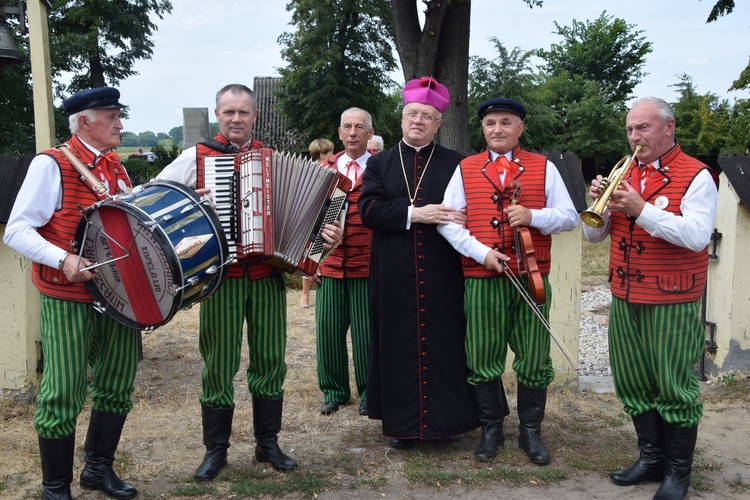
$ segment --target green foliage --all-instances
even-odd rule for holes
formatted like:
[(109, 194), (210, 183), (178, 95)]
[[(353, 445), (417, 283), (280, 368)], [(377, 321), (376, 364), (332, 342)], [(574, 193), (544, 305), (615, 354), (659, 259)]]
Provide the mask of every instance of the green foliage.
[(170, 0), (85, 0), (52, 0), (53, 7), (49, 13), (50, 47), (53, 75), (68, 71), (74, 75), (67, 87), (56, 81), (58, 90), (70, 94), (83, 89), (108, 85), (118, 85), (120, 81), (138, 73), (133, 68), (137, 60), (150, 59), (153, 53), (153, 44), (151, 37), (157, 28), (150, 16), (154, 15), (161, 19), (172, 10)]
[(545, 59), (547, 72), (552, 75), (579, 75), (585, 80), (597, 82), (600, 94), (605, 102), (621, 102), (627, 100), (636, 85), (642, 81), (645, 58), (652, 50), (652, 43), (647, 41), (642, 31), (634, 31), (635, 25), (628, 24), (622, 19), (607, 15), (605, 10), (595, 21), (580, 22), (573, 20), (572, 26), (560, 26), (556, 21), (557, 34), (563, 37), (564, 41), (560, 44), (552, 44), (550, 51), (541, 51), (541, 57)]
[(24, 62), (0, 66), (0, 117), (4, 118), (0, 120), (0, 156), (30, 154), (34, 152), (33, 104), (32, 89), (30, 79), (30, 62), (26, 41), (16, 38), (15, 43), (19, 53), (25, 58)]
[(691, 155), (716, 157), (720, 152), (725, 151), (728, 141), (728, 132), (731, 126), (729, 118), (731, 111), (727, 100), (720, 100), (717, 95), (710, 93), (703, 95), (697, 93), (691, 77), (683, 73), (679, 78), (680, 82), (674, 85), (677, 89), (680, 97), (677, 102), (673, 104), (676, 124), (675, 136), (683, 151)]
[[(537, 50), (525, 52), (517, 48), (509, 52), (498, 39), (492, 38), (498, 55), (494, 60), (473, 57), (471, 65), (469, 101), (472, 114), (470, 119), (471, 143), (475, 150), (483, 149), (485, 145), (479, 121), (473, 112), (481, 101), (494, 97), (511, 97), (524, 103), (528, 110), (525, 130), (521, 140), (523, 146), (528, 149), (545, 150), (554, 149), (575, 151), (579, 156), (594, 158), (600, 168), (608, 168), (622, 156), (627, 147), (624, 131), (625, 102), (641, 78), (645, 55), (651, 51), (651, 45), (636, 31), (622, 20), (607, 16), (606, 12), (593, 22), (574, 22), (571, 27), (556, 25), (565, 42), (552, 46), (551, 51)], [(534, 71), (531, 61), (535, 57), (540, 57), (546, 62), (542, 71)]]
[(152, 149), (155, 156), (155, 161), (149, 163), (146, 156), (129, 156), (125, 162), (125, 166), (134, 186), (145, 183), (152, 179), (167, 165), (174, 161), (181, 152), (180, 147), (170, 142), (169, 145), (158, 144)]
[(750, 153), (750, 99), (741, 99), (736, 101), (731, 111), (728, 121), (728, 134), (725, 153), (744, 154)]
[(184, 133), (183, 126), (171, 128), (169, 132), (169, 136), (172, 140), (174, 144), (182, 145), (184, 138)]
[(731, 13), (733, 11), (735, 4), (734, 0), (718, 0), (715, 5), (714, 5), (706, 22), (716, 21), (720, 16)]
[(470, 63), (469, 96), (469, 116), (470, 143), (473, 150), (485, 149), (486, 143), (482, 133), (480, 120), (476, 114), (477, 107), (485, 100), (497, 97), (508, 97), (523, 103), (528, 107), (528, 116), (522, 142), (526, 148), (531, 149), (545, 146), (552, 138), (552, 132), (557, 124), (557, 118), (552, 108), (538, 105), (539, 93), (535, 74), (532, 69), (531, 58), (537, 55), (536, 51), (523, 52), (518, 46), (509, 52), (499, 40), (494, 37), (490, 39), (494, 44), (498, 56), (492, 60), (472, 56)]
[(394, 84), (387, 74), (397, 67), (392, 50), (393, 31), (391, 26), (390, 3), (386, 0), (291, 0), (286, 9), (293, 12), (291, 23), (298, 30), (293, 33), (284, 32), (278, 39), (282, 57), (289, 65), (279, 69), (282, 79), (277, 95), (280, 111), (294, 128), (301, 133), (304, 144), (317, 137), (325, 137), (339, 144), (337, 132), (342, 111), (353, 106), (363, 108), (372, 114), (374, 127), (378, 127), (391, 112), (386, 93)]

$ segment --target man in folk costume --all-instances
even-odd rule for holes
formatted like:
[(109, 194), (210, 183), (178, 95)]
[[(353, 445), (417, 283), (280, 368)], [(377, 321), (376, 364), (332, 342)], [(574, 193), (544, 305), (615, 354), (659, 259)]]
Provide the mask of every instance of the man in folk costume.
[[(647, 97), (635, 102), (627, 116), (626, 131), (631, 148), (642, 147), (635, 160), (627, 167), (622, 188), (613, 191), (600, 228), (584, 227), (584, 235), (589, 241), (597, 242), (611, 236), (609, 277), (612, 295), (609, 329), (609, 348), (616, 393), (632, 420), (638, 436), (639, 458), (631, 467), (611, 473), (611, 480), (619, 485), (632, 485), (647, 481), (662, 482), (654, 499), (681, 499), (687, 496), (698, 427), (703, 411), (699, 400), (699, 385), (692, 371), (703, 351), (705, 333), (700, 318), (701, 300), (707, 277), (708, 259), (707, 246), (710, 241), (718, 195), (716, 174), (707, 166), (682, 152), (675, 140), (675, 118), (671, 107), (662, 99)], [(592, 181), (590, 196), (595, 199), (600, 195), (602, 176)]]
[(321, 265), (316, 276), (312, 277), (319, 285), (316, 297), (316, 350), (318, 383), (324, 397), (321, 414), (332, 415), (351, 398), (346, 335), (350, 328), (356, 388), (360, 399), (359, 411), (360, 415), (367, 415), (366, 388), (367, 362), (370, 338), (369, 297), (369, 278), (371, 230), (363, 226), (357, 205), (361, 190), (361, 181), (370, 154), (367, 150), (367, 144), (373, 133), (372, 120), (370, 113), (358, 108), (350, 108), (342, 113), (339, 137), (346, 149), (328, 159), (328, 165), (349, 178), (353, 186), (347, 197), (347, 210), (342, 240)]
[[(213, 480), (226, 464), (234, 412), (234, 396), (233, 379), (239, 369), (243, 336), (243, 326), (246, 320), (250, 359), (247, 374), (248, 389), (252, 395), (254, 433), (256, 442), (255, 457), (259, 462), (269, 462), (274, 469), (285, 472), (296, 469), (297, 463), (280, 449), (277, 440), (281, 427), (283, 403), (283, 386), (287, 368), (285, 362), (286, 334), (286, 300), (284, 280), (278, 268), (265, 264), (236, 263), (230, 266), (227, 279), (218, 290), (200, 305), (199, 349), (205, 363), (201, 376), (202, 388), (199, 398), (202, 412), (203, 437), (206, 453), (194, 476), (197, 481)], [(196, 189), (199, 194), (209, 194), (210, 190), (205, 187), (205, 170), (204, 161), (206, 157), (243, 152), (263, 147), (262, 143), (253, 137), (253, 127), (258, 114), (254, 93), (245, 85), (231, 84), (219, 90), (216, 96), (215, 114), (220, 132), (213, 140), (188, 148), (159, 174), (158, 178), (180, 182)], [(329, 224), (323, 232), (328, 248), (340, 238), (340, 230)]]
[(465, 321), (462, 304), (463, 280), (459, 256), (436, 231), (438, 225), (466, 218), (462, 213), (440, 203), (450, 176), (463, 155), (435, 144), (434, 138), (442, 122), (442, 115), (449, 103), (449, 90), (430, 76), (407, 82), (402, 94), (405, 106), (402, 115), (403, 139), (392, 148), (369, 158), (358, 203), (363, 223), (373, 230), (370, 278), (371, 316), (371, 339), (367, 386), (367, 405), (370, 418), (382, 420), (383, 433), (393, 448), (403, 448), (420, 440), (443, 438), (465, 433), (479, 426), (467, 380), (468, 372), (464, 355)]
[[(516, 353), (513, 365), (518, 381), (517, 406), (519, 421), (519, 445), (534, 464), (547, 464), (550, 460), (549, 452), (541, 439), (541, 424), (545, 414), (547, 386), (555, 379), (550, 353), (550, 334), (508, 277), (508, 273), (519, 275), (519, 254), (523, 251), (516, 247), (515, 228), (529, 228), (546, 298), (540, 312), (548, 319), (551, 298), (548, 278), (551, 255), (551, 235), (576, 228), (578, 216), (561, 176), (554, 165), (542, 155), (524, 151), (518, 142), (524, 129), (525, 107), (519, 102), (504, 97), (484, 101), (478, 109), (487, 146), (487, 151), (465, 158), (456, 170), (445, 193), (444, 204), (467, 210), (468, 218), (466, 228), (454, 223), (439, 228), (439, 232), (461, 253), (465, 280), (465, 308), (467, 315), (466, 357), (471, 373), (469, 378), (482, 425), (482, 434), (474, 456), (481, 461), (491, 460), (504, 443), (503, 420), (507, 412), (499, 384), (504, 371), (508, 346)], [(511, 181), (522, 184), (522, 196), (519, 201), (512, 198), (517, 192)]]
[[(138, 331), (121, 325), (92, 307), (93, 300), (84, 283), (94, 277), (95, 270), (84, 270), (91, 262), (84, 258), (79, 259), (71, 245), (82, 210), (104, 199), (105, 193), (116, 195), (124, 188), (130, 188), (130, 179), (113, 149), (120, 145), (121, 115), (120, 93), (116, 88), (102, 87), (78, 92), (63, 102), (72, 135), (64, 146), (43, 151), (32, 160), (6, 227), (4, 241), (8, 246), (33, 262), (31, 280), (41, 293), (41, 332), (44, 366), (34, 422), (38, 437), (42, 468), (42, 498), (69, 499), (73, 472), (76, 420), (82, 410), (87, 392), (87, 365), (91, 366), (93, 378), (89, 388), (91, 396), (91, 414), (83, 455), (85, 465), (80, 477), (81, 488), (99, 490), (113, 498), (131, 498), (137, 494), (136, 488), (122, 481), (111, 468), (127, 415), (133, 407), (131, 396), (138, 363)], [(100, 192), (84, 180), (70, 159), (60, 149), (66, 146), (83, 168), (88, 169), (102, 188)]]

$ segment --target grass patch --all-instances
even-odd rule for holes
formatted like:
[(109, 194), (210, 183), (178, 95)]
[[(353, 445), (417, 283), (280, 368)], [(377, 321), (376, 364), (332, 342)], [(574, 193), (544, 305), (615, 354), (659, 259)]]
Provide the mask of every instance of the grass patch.
[(724, 480), (730, 488), (733, 493), (739, 493), (746, 492), (750, 491), (750, 485), (744, 482), (742, 475), (738, 473), (731, 479)]
[(231, 482), (230, 492), (236, 494), (255, 498), (264, 495), (269, 495), (275, 497), (297, 492), (307, 497), (313, 497), (323, 491), (334, 489), (338, 487), (327, 474), (300, 469), (288, 474), (275, 472), (270, 473), (258, 468), (244, 468), (228, 471), (223, 474), (221, 480)]
[(190, 497), (199, 496), (208, 496), (213, 497), (217, 496), (219, 492), (216, 486), (212, 484), (194, 482), (196, 483), (181, 485), (171, 490), (170, 494), (177, 496), (186, 496)]
[(558, 482), (570, 476), (564, 469), (552, 466), (547, 467), (508, 465), (503, 464), (510, 458), (512, 462), (518, 459), (515, 454), (504, 448), (499, 451), (498, 457), (494, 461), (477, 468), (478, 463), (472, 458), (468, 460), (459, 457), (453, 458), (440, 454), (426, 454), (419, 452), (408, 454), (404, 464), (404, 474), (408, 481), (426, 486), (439, 487), (463, 484), (482, 487), (480, 486), (499, 481), (511, 483), (515, 485), (533, 485), (540, 486)]

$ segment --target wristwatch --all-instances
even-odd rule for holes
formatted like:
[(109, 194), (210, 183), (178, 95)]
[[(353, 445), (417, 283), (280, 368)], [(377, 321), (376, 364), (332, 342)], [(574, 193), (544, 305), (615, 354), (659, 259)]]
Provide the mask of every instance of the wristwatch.
[(63, 256), (61, 258), (58, 263), (58, 270), (62, 270), (63, 268), (65, 259), (71, 254), (69, 252), (65, 252)]

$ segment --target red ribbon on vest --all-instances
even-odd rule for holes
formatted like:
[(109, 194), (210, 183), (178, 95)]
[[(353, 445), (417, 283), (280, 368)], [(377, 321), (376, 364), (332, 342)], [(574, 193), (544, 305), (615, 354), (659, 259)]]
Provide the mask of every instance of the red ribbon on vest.
[(639, 190), (642, 197), (647, 190), (647, 189), (653, 180), (653, 175), (655, 168), (652, 164), (648, 164), (639, 166), (640, 173), (639, 174)]
[(494, 161), (495, 166), (499, 176), (505, 173), (505, 176), (503, 182), (503, 189), (509, 186), (509, 185), (515, 176), (515, 174), (518, 169), (517, 164), (513, 162), (509, 162), (504, 155), (499, 155)]
[(111, 189), (115, 184), (116, 176), (115, 169), (120, 163), (119, 157), (115, 152), (110, 152), (105, 155), (100, 155), (97, 159), (95, 167), (97, 167), (109, 184)]
[[(359, 180), (359, 163), (355, 160), (350, 160), (346, 165), (346, 173), (347, 177), (353, 180), (353, 185), (357, 184)], [(353, 168), (354, 174), (354, 178), (350, 177), (350, 172)]]

